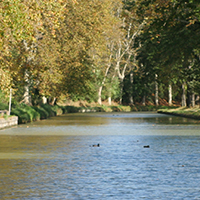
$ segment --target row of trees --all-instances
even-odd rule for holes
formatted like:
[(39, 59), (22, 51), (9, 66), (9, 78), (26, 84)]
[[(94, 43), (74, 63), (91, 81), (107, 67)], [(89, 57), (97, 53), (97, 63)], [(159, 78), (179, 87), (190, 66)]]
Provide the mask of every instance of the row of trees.
[(187, 99), (188, 105), (194, 104), (194, 97), (199, 94), (200, 76), (199, 70), (200, 56), (200, 6), (196, 0), (185, 1), (167, 0), (136, 0), (108, 0), (56, 0), (2, 0), (0, 4), (0, 85), (2, 91), (8, 93), (11, 87), (14, 91), (14, 96), (17, 101), (32, 104), (45, 103), (46, 98), (51, 99), (51, 103), (62, 96), (74, 100), (83, 99), (89, 101), (97, 101), (100, 105), (105, 98), (111, 103), (112, 99), (120, 102), (133, 104), (137, 102), (145, 102), (155, 96), (155, 103), (159, 105), (158, 96), (169, 99), (169, 104), (172, 104), (172, 98), (179, 101), (182, 97), (182, 104), (185, 105)]
[(172, 88), (174, 88), (176, 96), (181, 100), (182, 106), (195, 106), (195, 95), (198, 96), (200, 91), (199, 90), (200, 72), (199, 74), (200, 54), (200, 11), (200, 6), (197, 0), (191, 1), (155, 1), (153, 5), (147, 1), (143, 13), (144, 16), (151, 14), (154, 17), (140, 39), (144, 42), (140, 50), (139, 61), (147, 77), (151, 74), (152, 79), (154, 79), (156, 83), (164, 84), (168, 86), (169, 104), (172, 104)]

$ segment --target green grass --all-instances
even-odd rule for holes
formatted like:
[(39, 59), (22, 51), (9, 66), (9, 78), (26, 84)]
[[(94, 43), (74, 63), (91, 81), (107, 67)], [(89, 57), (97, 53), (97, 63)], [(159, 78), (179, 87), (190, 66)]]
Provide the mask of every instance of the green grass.
[(180, 108), (172, 109), (162, 109), (158, 110), (159, 113), (163, 113), (175, 115), (181, 116), (189, 118), (200, 119), (200, 108), (192, 108), (182, 107), (178, 107)]

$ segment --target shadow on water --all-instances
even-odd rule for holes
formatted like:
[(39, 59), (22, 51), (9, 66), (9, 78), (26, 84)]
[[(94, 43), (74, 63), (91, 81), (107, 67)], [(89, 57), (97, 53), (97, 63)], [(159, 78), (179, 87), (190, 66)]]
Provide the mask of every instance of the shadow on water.
[[(16, 127), (0, 131), (0, 193), (1, 199), (72, 199), (76, 200), (101, 199), (115, 200), (122, 199), (199, 199), (199, 173), (200, 135), (198, 121), (152, 113), (104, 113), (82, 114), (76, 114), (70, 114)], [(99, 143), (101, 147), (92, 147)], [(149, 146), (149, 148), (144, 148), (144, 146)]]

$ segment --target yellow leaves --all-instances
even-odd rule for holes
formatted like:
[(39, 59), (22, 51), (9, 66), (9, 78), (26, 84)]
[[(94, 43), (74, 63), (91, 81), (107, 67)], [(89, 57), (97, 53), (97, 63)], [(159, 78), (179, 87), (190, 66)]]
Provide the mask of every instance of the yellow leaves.
[(156, 38), (160, 37), (160, 34), (156, 34)]
[(8, 91), (9, 87), (10, 88), (12, 78), (11, 80), (11, 77), (9, 71), (3, 70), (1, 67), (0, 70), (0, 86), (1, 90), (5, 92)]
[(185, 26), (188, 27), (191, 25), (196, 24), (194, 23), (199, 21), (196, 19), (190, 19), (189, 22), (190, 23)]

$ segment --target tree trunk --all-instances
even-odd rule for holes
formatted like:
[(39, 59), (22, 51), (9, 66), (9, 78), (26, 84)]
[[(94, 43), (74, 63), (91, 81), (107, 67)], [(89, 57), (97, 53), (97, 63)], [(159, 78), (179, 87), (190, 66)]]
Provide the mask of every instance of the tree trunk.
[(47, 103), (47, 99), (44, 95), (42, 98), (42, 103), (45, 104)]
[(192, 100), (191, 103), (192, 107), (195, 107), (195, 94), (193, 92), (191, 98), (192, 96)]
[(32, 105), (31, 101), (31, 97), (29, 93), (29, 84), (30, 86), (29, 74), (27, 70), (26, 70), (24, 74), (25, 84), (24, 89), (24, 93), (22, 102), (26, 104), (27, 105)]
[(114, 47), (114, 43), (112, 41), (110, 44), (110, 53), (111, 51), (109, 58), (108, 64), (105, 72), (104, 77), (102, 81), (100, 88), (99, 86), (98, 95), (98, 101), (99, 105), (102, 105), (102, 100), (101, 96), (103, 87), (106, 81), (110, 67), (111, 67), (113, 55), (113, 51), (112, 53)]
[(129, 96), (130, 101), (130, 105), (133, 105), (134, 104), (133, 95), (133, 71), (131, 71), (130, 76), (130, 93), (129, 94), (130, 98)]
[(120, 82), (120, 104), (122, 104), (123, 92), (124, 83), (123, 85), (123, 79), (121, 77)]
[(11, 111), (12, 97), (12, 89), (10, 89), (10, 93), (9, 102), (9, 108), (8, 115), (10, 116)]
[(182, 85), (182, 92), (183, 90), (182, 97), (182, 106), (185, 107), (186, 107), (187, 103), (186, 105), (186, 91), (185, 84), (186, 86), (185, 81)]
[(109, 94), (108, 101), (108, 102), (111, 107), (112, 103), (111, 96)]
[(145, 106), (146, 104), (146, 96), (144, 94), (142, 100), (142, 105)]
[(56, 105), (57, 98), (54, 97), (51, 102), (52, 107), (53, 106)]
[(27, 105), (31, 105), (31, 98), (29, 94), (29, 87), (27, 84), (25, 87), (24, 85), (24, 89), (25, 91), (23, 97), (23, 103), (25, 103)]
[(156, 73), (155, 78), (155, 105), (158, 106), (159, 104), (159, 100), (158, 97), (159, 99), (158, 94), (158, 87), (157, 76), (158, 76)]
[(146, 87), (147, 87), (145, 83), (144, 85), (144, 89), (145, 87), (142, 100), (142, 105), (145, 106), (146, 104)]
[(198, 94), (195, 100), (198, 106), (200, 105), (199, 99), (200, 101), (200, 96)]
[(98, 92), (98, 104), (101, 105), (102, 105), (102, 97), (101, 99), (102, 90), (103, 86), (100, 86)]
[(169, 84), (169, 102), (168, 100), (169, 106), (172, 106), (172, 86), (173, 85)]

